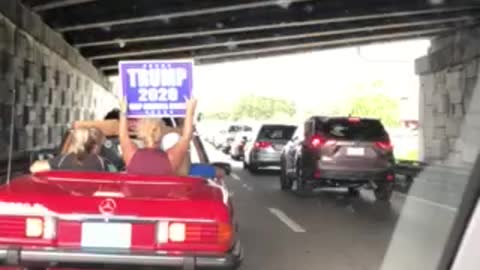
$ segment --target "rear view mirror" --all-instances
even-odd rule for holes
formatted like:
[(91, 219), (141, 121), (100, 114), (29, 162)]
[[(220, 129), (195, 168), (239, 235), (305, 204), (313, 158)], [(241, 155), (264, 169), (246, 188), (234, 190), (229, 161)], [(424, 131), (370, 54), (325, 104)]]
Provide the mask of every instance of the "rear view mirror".
[(231, 169), (231, 164), (224, 162), (215, 162), (211, 164), (214, 166), (220, 168), (224, 170), (226, 175), (230, 175), (231, 173), (232, 167)]

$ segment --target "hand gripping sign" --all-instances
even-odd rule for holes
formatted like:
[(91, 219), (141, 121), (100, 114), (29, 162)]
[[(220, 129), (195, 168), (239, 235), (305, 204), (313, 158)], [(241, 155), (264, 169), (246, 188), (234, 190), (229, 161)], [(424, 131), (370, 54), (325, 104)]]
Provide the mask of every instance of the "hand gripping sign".
[(132, 118), (155, 117), (184, 117), (186, 112), (186, 100), (190, 98), (192, 93), (193, 60), (159, 60), (157, 61), (123, 61), (119, 62), (120, 77), (122, 88), (122, 93), (126, 98), (128, 106), (127, 111), (128, 117)]

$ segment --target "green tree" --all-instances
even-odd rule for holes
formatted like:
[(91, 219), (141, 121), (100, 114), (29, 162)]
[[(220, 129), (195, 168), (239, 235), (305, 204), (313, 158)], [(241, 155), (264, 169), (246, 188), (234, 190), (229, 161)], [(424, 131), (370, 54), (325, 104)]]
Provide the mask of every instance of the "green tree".
[(229, 112), (213, 112), (209, 113), (205, 113), (203, 117), (206, 120), (229, 120), (231, 117), (231, 113)]
[(290, 101), (278, 98), (256, 96), (254, 95), (250, 95), (241, 98), (234, 106), (232, 113), (232, 120), (247, 119), (253, 119), (264, 120), (271, 119), (277, 115), (282, 115), (290, 117), (294, 116), (296, 112), (295, 104)]
[(351, 101), (350, 106), (350, 114), (354, 116), (365, 117), (377, 118), (381, 119), (385, 126), (394, 127), (400, 125), (400, 108), (399, 101), (391, 97), (384, 95), (368, 95), (366, 96), (362, 96), (356, 97)]

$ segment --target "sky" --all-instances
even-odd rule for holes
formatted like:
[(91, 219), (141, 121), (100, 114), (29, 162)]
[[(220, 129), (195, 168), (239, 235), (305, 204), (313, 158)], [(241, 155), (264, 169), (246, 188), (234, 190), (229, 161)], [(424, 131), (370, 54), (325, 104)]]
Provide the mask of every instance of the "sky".
[(195, 94), (199, 99), (200, 109), (219, 108), (227, 108), (240, 97), (250, 93), (259, 95), (280, 97), (295, 101), (298, 106), (308, 107), (312, 106), (330, 104), (344, 100), (357, 92), (359, 87), (371, 84), (376, 81), (384, 81), (384, 87), (379, 90), (388, 95), (414, 97), (418, 94), (418, 79), (414, 72), (414, 60), (426, 54), (429, 46), (429, 40), (416, 40), (358, 47), (319, 51), (218, 64), (197, 66), (195, 70), (194, 89)]
[(404, 111), (411, 113), (414, 118), (418, 116), (418, 92), (419, 88), (418, 79), (414, 72), (414, 60), (428, 53), (430, 43), (427, 39), (376, 44), (365, 46), (317, 51), (216, 64), (195, 66), (194, 73), (193, 91), (199, 102), (199, 111), (219, 111), (228, 110), (241, 96), (251, 94), (284, 98), (295, 102), (300, 110), (321, 106), (328, 106), (346, 100), (349, 96), (361, 94), (360, 89), (371, 89), (371, 85), (377, 81), (381, 81), (383, 85), (374, 91), (399, 98), (408, 96), (409, 100), (404, 107)]

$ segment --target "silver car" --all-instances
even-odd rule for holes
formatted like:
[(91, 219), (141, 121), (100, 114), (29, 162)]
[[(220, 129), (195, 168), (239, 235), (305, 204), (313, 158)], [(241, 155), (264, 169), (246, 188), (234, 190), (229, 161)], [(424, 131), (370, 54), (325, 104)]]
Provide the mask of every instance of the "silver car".
[(245, 147), (244, 168), (248, 169), (251, 172), (256, 172), (260, 167), (280, 166), (280, 161), (281, 153), (283, 148), (291, 138), (296, 130), (297, 126), (293, 125), (273, 124), (263, 124), (254, 134), (253, 139), (247, 142)]

